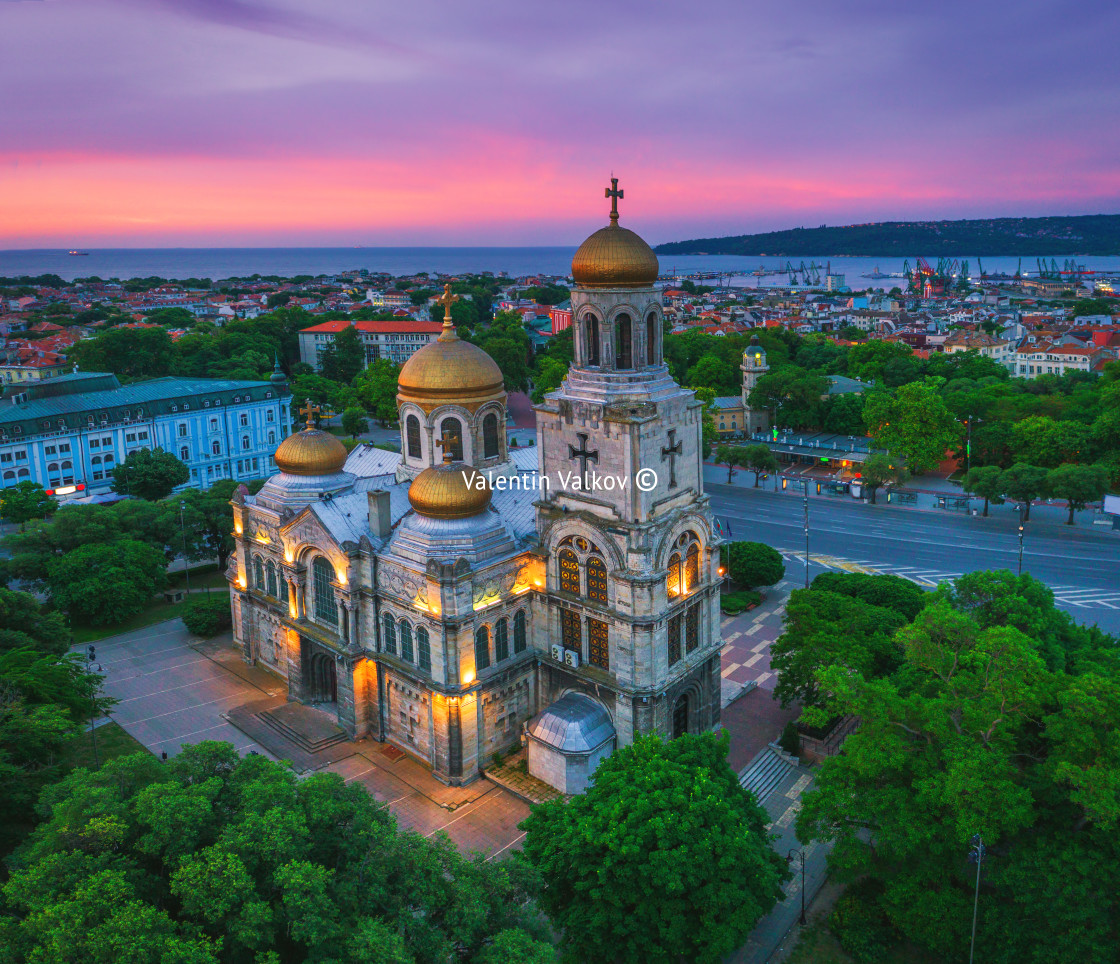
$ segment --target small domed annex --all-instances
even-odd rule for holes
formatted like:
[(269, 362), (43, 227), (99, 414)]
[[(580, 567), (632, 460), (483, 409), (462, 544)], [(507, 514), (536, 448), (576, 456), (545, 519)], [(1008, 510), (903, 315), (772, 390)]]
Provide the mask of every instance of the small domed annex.
[(408, 498), (414, 509), (422, 515), (440, 519), (454, 519), (471, 517), (484, 511), (490, 503), (492, 492), (483, 475), (467, 465), (450, 461), (450, 456), (446, 456), (444, 464), (427, 468), (414, 479), (408, 490)]
[(617, 188), (618, 178), (611, 178), (612, 186), (606, 190), (606, 196), (613, 199), (609, 225), (595, 232), (582, 243), (572, 260), (572, 276), (576, 284), (586, 287), (612, 288), (647, 287), (656, 282), (659, 272), (659, 262), (652, 249), (639, 235), (618, 225), (617, 201), (625, 195)]
[(347, 450), (340, 440), (329, 433), (314, 427), (313, 416), (321, 410), (308, 400), (306, 409), (307, 423), (304, 429), (285, 438), (276, 451), (274, 459), (279, 469), (286, 474), (301, 476), (319, 476), (336, 474), (342, 471), (348, 456)]

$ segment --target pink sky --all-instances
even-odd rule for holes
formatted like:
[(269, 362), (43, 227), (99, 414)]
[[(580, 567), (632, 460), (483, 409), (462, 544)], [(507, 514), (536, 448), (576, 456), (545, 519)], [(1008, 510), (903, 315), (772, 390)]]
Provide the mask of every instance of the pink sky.
[(606, 216), (602, 189), (612, 169), (623, 183), (623, 219), (651, 242), (790, 227), (889, 219), (1120, 212), (1120, 140), (1106, 111), (1120, 86), (1108, 46), (1120, 21), (1115, 4), (1083, 3), (1074, 22), (1054, 2), (1019, 2), (1001, 11), (950, 2), (925, 9), (875, 2), (770, 4), (638, 2), (540, 4), (427, 2), (192, 0), (0, 0), (0, 34), (9, 40), (0, 67), (0, 247), (341, 244), (574, 244)]

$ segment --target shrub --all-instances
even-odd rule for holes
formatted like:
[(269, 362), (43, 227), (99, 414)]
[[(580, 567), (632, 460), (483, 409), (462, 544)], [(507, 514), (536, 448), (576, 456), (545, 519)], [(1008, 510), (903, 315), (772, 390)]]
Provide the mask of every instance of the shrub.
[(883, 884), (872, 877), (852, 885), (839, 900), (828, 920), (829, 926), (844, 950), (859, 964), (871, 964), (883, 960), (889, 947), (896, 942), (897, 936), (881, 905)]
[(231, 607), (229, 598), (224, 592), (212, 597), (199, 599), (188, 603), (182, 617), (184, 624), (191, 633), (204, 637), (211, 637), (232, 627)]
[(795, 721), (790, 721), (784, 727), (778, 742), (782, 749), (792, 756), (798, 756), (800, 752), (800, 735)]
[(730, 542), (727, 554), (729, 575), (734, 582), (749, 587), (773, 585), (782, 579), (785, 571), (783, 559), (778, 551), (762, 542)]
[(736, 592), (721, 594), (721, 610), (728, 615), (736, 615), (746, 610), (753, 605), (758, 605), (762, 600), (761, 594), (752, 590), (744, 590)]
[(830, 591), (858, 599), (871, 605), (890, 609), (903, 615), (908, 621), (912, 621), (924, 607), (929, 597), (924, 589), (909, 580), (890, 574), (875, 574), (824, 572), (815, 577), (811, 585), (812, 590)]

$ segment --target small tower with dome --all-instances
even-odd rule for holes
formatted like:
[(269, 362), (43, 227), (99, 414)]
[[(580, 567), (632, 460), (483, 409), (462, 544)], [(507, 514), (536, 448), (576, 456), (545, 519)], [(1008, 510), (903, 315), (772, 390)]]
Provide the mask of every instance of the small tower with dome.
[(757, 334), (752, 334), (749, 345), (744, 352), (741, 367), (743, 374), (741, 395), (744, 417), (744, 431), (749, 435), (764, 431), (769, 427), (769, 413), (764, 409), (750, 407), (749, 396), (754, 390), (760, 378), (769, 372), (766, 353), (761, 345)]

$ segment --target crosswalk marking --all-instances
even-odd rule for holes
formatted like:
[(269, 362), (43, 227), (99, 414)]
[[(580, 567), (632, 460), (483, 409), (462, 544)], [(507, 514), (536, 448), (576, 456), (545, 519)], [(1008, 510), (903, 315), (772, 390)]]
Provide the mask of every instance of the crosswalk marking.
[[(908, 566), (888, 565), (865, 560), (856, 560), (833, 556), (809, 553), (810, 563), (827, 569), (870, 574), (888, 574), (900, 576), (926, 588), (933, 588), (942, 582), (956, 580), (964, 573)], [(1056, 585), (1050, 587), (1054, 593), (1055, 601), (1064, 605), (1082, 608), (1096, 607), (1120, 610), (1120, 591), (1108, 589)], [(804, 566), (805, 552), (785, 550), (780, 553), (789, 562)]]

